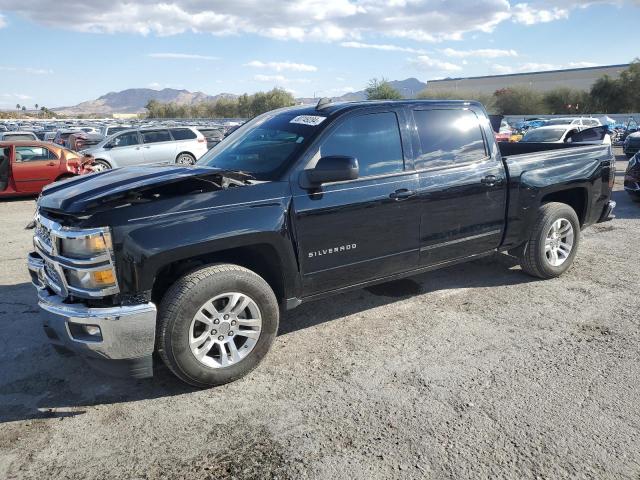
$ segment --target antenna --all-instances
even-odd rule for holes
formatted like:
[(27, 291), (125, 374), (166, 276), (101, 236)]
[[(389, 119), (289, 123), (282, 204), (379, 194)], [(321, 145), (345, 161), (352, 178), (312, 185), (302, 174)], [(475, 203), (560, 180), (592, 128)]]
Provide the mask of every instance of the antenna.
[(318, 102), (316, 106), (316, 110), (321, 110), (332, 103), (332, 98), (322, 97)]

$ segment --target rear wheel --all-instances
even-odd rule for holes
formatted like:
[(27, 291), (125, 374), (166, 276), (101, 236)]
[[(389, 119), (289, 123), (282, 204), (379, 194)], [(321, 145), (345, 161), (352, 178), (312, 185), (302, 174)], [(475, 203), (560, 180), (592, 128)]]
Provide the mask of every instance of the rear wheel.
[(571, 267), (578, 248), (580, 233), (580, 226), (578, 218), (574, 210), (566, 204), (553, 202), (543, 205), (539, 210), (538, 216), (531, 233), (528, 241), (522, 250), (520, 257), (521, 266), (526, 273), (536, 277), (546, 279), (558, 277)]
[(92, 168), (93, 172), (100, 172), (111, 169), (111, 165), (110, 164), (103, 160), (95, 160), (92, 165)]
[(238, 265), (222, 264), (202, 268), (182, 277), (167, 291), (160, 306), (158, 328), (158, 352), (165, 363), (175, 375), (185, 382), (198, 387), (208, 387), (222, 384), (241, 378), (257, 366), (269, 350), (276, 336), (279, 318), (279, 308), (275, 295), (267, 283), (255, 273)]
[(182, 165), (191, 165), (195, 164), (196, 161), (194, 156), (188, 153), (181, 153), (176, 159), (176, 163)]

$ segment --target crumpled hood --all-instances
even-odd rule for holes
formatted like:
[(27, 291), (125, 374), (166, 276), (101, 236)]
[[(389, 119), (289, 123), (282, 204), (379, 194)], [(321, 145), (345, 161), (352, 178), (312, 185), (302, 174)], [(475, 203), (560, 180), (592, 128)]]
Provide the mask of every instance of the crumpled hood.
[(150, 201), (154, 198), (166, 195), (183, 195), (205, 191), (214, 191), (223, 189), (229, 181), (240, 184), (250, 177), (240, 173), (231, 173), (209, 167), (193, 166), (154, 165), (114, 169), (92, 174), (82, 175), (61, 183), (54, 183), (44, 189), (38, 203), (41, 208), (72, 214), (89, 213), (99, 208), (109, 208), (136, 201)]

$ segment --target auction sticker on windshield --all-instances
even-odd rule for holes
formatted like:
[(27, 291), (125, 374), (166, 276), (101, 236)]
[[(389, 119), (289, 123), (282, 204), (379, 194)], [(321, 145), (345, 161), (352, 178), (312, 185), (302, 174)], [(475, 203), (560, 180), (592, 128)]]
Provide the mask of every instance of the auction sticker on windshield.
[(290, 123), (300, 124), (312, 126), (316, 126), (323, 122), (327, 118), (322, 116), (305, 115), (297, 116), (290, 121)]

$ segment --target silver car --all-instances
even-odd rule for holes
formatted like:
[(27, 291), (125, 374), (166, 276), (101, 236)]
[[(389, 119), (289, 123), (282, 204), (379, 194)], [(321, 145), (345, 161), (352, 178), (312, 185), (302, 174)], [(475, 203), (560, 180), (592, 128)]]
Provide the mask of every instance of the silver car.
[(155, 128), (131, 129), (122, 131), (108, 137), (94, 147), (81, 151), (86, 155), (94, 156), (93, 171), (102, 171), (108, 169), (135, 165), (165, 163), (194, 164), (207, 150), (207, 145), (205, 137), (195, 129), (190, 127), (176, 127), (168, 128), (159, 127)]

